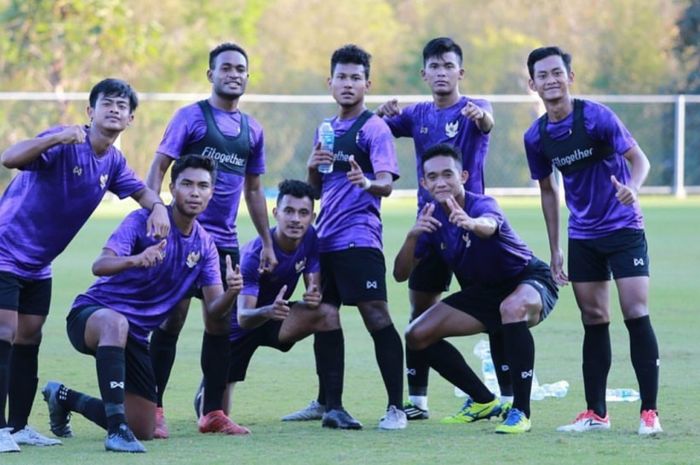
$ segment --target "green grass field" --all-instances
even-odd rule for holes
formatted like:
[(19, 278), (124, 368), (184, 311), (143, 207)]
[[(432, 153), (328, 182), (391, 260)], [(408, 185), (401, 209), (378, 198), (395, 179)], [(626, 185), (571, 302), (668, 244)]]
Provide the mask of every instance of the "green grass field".
[[(570, 287), (563, 289), (555, 313), (533, 332), (537, 346), (536, 371), (541, 384), (566, 379), (572, 385), (566, 398), (532, 401), (533, 431), (517, 437), (493, 435), (494, 422), (481, 422), (471, 425), (440, 425), (439, 418), (454, 413), (461, 403), (448, 384), (432, 372), (430, 388), (431, 420), (411, 423), (405, 431), (386, 432), (375, 429), (386, 400), (370, 339), (355, 308), (343, 308), (342, 317), (346, 341), (346, 378), (344, 402), (349, 411), (364, 423), (366, 429), (356, 432), (322, 430), (319, 423), (280, 423), (279, 417), (304, 405), (316, 395), (316, 379), (310, 339), (300, 342), (288, 355), (262, 348), (254, 358), (246, 382), (236, 386), (233, 418), (253, 431), (250, 437), (227, 437), (198, 434), (190, 401), (201, 377), (199, 363), (202, 323), (196, 303), (180, 338), (178, 357), (164, 403), (172, 438), (145, 443), (149, 453), (135, 457), (103, 452), (104, 432), (80, 416), (73, 417), (74, 438), (65, 440), (63, 447), (41, 448), (24, 447), (21, 454), (1, 454), (0, 464), (83, 464), (87, 463), (208, 464), (480, 464), (700, 464), (697, 429), (694, 424), (700, 381), (698, 331), (698, 267), (700, 251), (694, 236), (700, 229), (700, 199), (643, 198), (652, 267), (651, 312), (662, 354), (659, 410), (665, 433), (656, 439), (637, 437), (639, 403), (609, 403), (613, 431), (570, 436), (554, 432), (557, 426), (569, 422), (584, 406), (580, 367), (582, 330)], [(40, 387), (46, 380), (58, 379), (79, 390), (98, 395), (94, 360), (73, 350), (66, 336), (64, 318), (75, 295), (85, 290), (92, 281), (89, 267), (120, 218), (132, 206), (124, 204), (102, 208), (55, 263), (53, 303), (40, 355)], [(542, 259), (549, 260), (544, 226), (537, 199), (504, 199), (501, 203), (516, 229)], [(613, 363), (608, 386), (637, 388), (629, 357), (627, 334), (613, 293)], [(384, 207), (386, 256), (389, 268), (414, 215), (413, 200), (389, 200)], [(390, 306), (395, 323), (401, 333), (409, 317), (406, 287), (389, 280)], [(45, 404), (38, 393), (30, 422), (37, 429), (48, 434), (48, 418)], [(477, 371), (480, 365), (471, 352), (479, 337), (453, 340)], [(248, 241), (253, 234), (249, 219), (243, 214), (239, 221), (242, 240)]]

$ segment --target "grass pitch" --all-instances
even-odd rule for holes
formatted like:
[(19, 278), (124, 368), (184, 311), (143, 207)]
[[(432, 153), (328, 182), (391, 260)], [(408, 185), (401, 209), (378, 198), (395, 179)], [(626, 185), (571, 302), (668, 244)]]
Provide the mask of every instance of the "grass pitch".
[[(650, 308), (662, 355), (659, 408), (665, 433), (655, 438), (637, 437), (639, 403), (608, 403), (613, 427), (610, 432), (569, 435), (554, 432), (557, 426), (570, 422), (584, 406), (580, 369), (582, 330), (570, 287), (562, 289), (557, 308), (547, 321), (533, 330), (537, 348), (536, 371), (541, 384), (566, 379), (572, 385), (566, 398), (532, 401), (532, 432), (516, 437), (493, 434), (497, 422), (480, 422), (470, 425), (440, 425), (439, 419), (456, 411), (462, 401), (454, 396), (452, 387), (433, 372), (430, 383), (431, 420), (410, 423), (405, 431), (387, 432), (376, 430), (377, 419), (382, 415), (386, 399), (374, 357), (372, 342), (355, 308), (344, 308), (341, 312), (346, 341), (346, 380), (344, 402), (349, 411), (364, 423), (366, 429), (356, 432), (322, 430), (320, 422), (281, 423), (279, 417), (305, 405), (316, 394), (316, 379), (310, 338), (300, 343), (287, 355), (263, 347), (255, 356), (246, 381), (236, 387), (232, 418), (254, 431), (250, 437), (229, 437), (198, 434), (191, 399), (200, 379), (199, 359), (202, 325), (197, 302), (193, 304), (186, 327), (180, 337), (177, 360), (164, 403), (171, 432), (170, 440), (146, 442), (148, 453), (134, 457), (103, 452), (104, 432), (77, 414), (72, 420), (75, 438), (65, 440), (63, 446), (47, 448), (23, 447), (21, 454), (1, 454), (0, 464), (82, 464), (87, 463), (200, 464), (428, 464), (582, 464), (698, 464), (697, 401), (700, 378), (697, 361), (700, 357), (697, 271), (700, 255), (695, 235), (700, 228), (700, 199), (645, 198), (641, 199), (645, 214), (652, 269)], [(75, 388), (98, 396), (94, 360), (73, 350), (65, 334), (65, 316), (73, 299), (91, 284), (90, 266), (110, 233), (132, 205), (124, 203), (102, 207), (55, 264), (53, 303), (40, 354), (40, 387), (48, 379), (58, 379)], [(542, 260), (549, 261), (545, 229), (537, 199), (503, 199), (501, 203), (514, 227)], [(609, 379), (609, 387), (637, 387), (629, 359), (628, 341), (615, 293), (611, 292), (613, 364)], [(413, 200), (392, 199), (384, 202), (384, 230), (388, 270), (415, 214)], [(389, 302), (395, 324), (401, 332), (409, 318), (406, 285), (394, 283), (389, 276)], [(29, 424), (49, 434), (47, 408), (38, 392)], [(477, 372), (480, 364), (471, 351), (479, 337), (453, 339)], [(239, 221), (241, 238), (244, 242), (254, 237), (250, 221), (243, 213)]]

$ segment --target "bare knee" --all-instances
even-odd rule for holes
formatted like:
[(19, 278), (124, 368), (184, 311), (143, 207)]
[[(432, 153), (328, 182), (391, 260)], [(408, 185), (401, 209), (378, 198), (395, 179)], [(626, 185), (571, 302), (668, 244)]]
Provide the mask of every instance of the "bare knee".
[(10, 310), (0, 310), (0, 341), (5, 341), (9, 343), (13, 343), (17, 330), (17, 324), (18, 326), (17, 317), (17, 312)]
[(315, 311), (319, 313), (318, 314), (318, 319), (316, 325), (318, 331), (330, 331), (335, 330), (340, 328), (340, 322), (339, 313), (338, 309), (330, 305), (322, 305)]
[(373, 301), (371, 302), (365, 302), (358, 304), (358, 307), (362, 316), (364, 323), (368, 331), (373, 332), (383, 329), (393, 324), (390, 316), (387, 302), (381, 301)]
[(432, 293), (421, 291), (409, 290), (409, 298), (411, 305), (411, 321), (415, 319), (440, 300), (441, 293)]
[(17, 328), (15, 335), (14, 343), (24, 345), (40, 345), (43, 336), (42, 329), (46, 320), (46, 316), (40, 315), (19, 315), (18, 319)]
[[(110, 346), (125, 347), (128, 336), (129, 326), (128, 320), (122, 315), (112, 310), (106, 309), (101, 309), (90, 316), (87, 320), (85, 341), (94, 341), (96, 346)], [(88, 342), (88, 346), (94, 345)]]
[(184, 326), (189, 311), (190, 299), (186, 299), (179, 302), (171, 312), (167, 319), (160, 325), (160, 329), (171, 335), (179, 335), (179, 334)]
[(429, 346), (431, 342), (428, 334), (418, 325), (412, 324), (406, 329), (405, 336), (405, 342), (408, 348), (412, 350), (423, 350)]

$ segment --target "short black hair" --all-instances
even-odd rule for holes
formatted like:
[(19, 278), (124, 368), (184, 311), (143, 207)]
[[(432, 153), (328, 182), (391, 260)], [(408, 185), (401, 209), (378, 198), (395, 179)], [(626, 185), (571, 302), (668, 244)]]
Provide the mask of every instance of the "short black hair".
[(550, 56), (560, 56), (569, 74), (571, 71), (571, 66), (572, 58), (570, 54), (566, 52), (558, 46), (547, 46), (545, 47), (541, 47), (534, 50), (529, 54), (527, 61), (527, 65), (530, 78), (534, 80), (534, 67), (535, 63)]
[(248, 56), (246, 52), (242, 47), (238, 45), (233, 43), (227, 42), (219, 45), (210, 51), (209, 56), (209, 69), (212, 70), (215, 68), (216, 63), (216, 59), (218, 56), (220, 54), (227, 51), (232, 51), (237, 52), (244, 56), (246, 63), (246, 68), (248, 68)]
[(331, 76), (333, 76), (335, 68), (337, 64), (355, 64), (364, 66), (365, 78), (369, 80), (371, 55), (367, 52), (358, 46), (353, 44), (348, 44), (334, 51), (331, 58)]
[(423, 64), (425, 65), (429, 58), (436, 57), (442, 57), (445, 53), (453, 52), (458, 56), (460, 66), (463, 60), (463, 55), (461, 47), (449, 37), (439, 37), (431, 40), (426, 44), (423, 50)]
[(424, 153), (421, 160), (422, 165), (427, 161), (435, 157), (440, 156), (447, 156), (454, 159), (458, 167), (462, 168), (462, 156), (458, 148), (451, 144), (445, 143), (442, 143), (429, 147)]
[(123, 97), (128, 99), (131, 114), (135, 111), (138, 105), (138, 97), (135, 90), (126, 82), (122, 80), (113, 78), (106, 78), (95, 85), (91, 90), (89, 96), (89, 101), (90, 107), (94, 109), (98, 99), (101, 93), (105, 97)]
[(175, 161), (171, 170), (171, 182), (174, 184), (181, 173), (188, 168), (194, 168), (203, 169), (209, 172), (212, 180), (212, 184), (214, 184), (216, 177), (216, 162), (213, 160), (197, 154), (190, 155), (182, 156)]
[(278, 189), (277, 204), (279, 204), (283, 196), (288, 195), (296, 198), (303, 199), (304, 197), (308, 197), (313, 205), (314, 201), (317, 196), (316, 190), (312, 186), (305, 182), (298, 180), (288, 179), (278, 183)]

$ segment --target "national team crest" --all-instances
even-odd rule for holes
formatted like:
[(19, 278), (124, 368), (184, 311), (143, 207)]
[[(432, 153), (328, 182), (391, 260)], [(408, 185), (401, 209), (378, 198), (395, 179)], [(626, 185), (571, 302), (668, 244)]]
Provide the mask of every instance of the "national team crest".
[(299, 273), (305, 269), (306, 263), (306, 258), (303, 258), (303, 259), (296, 262), (295, 265), (295, 270), (298, 274)]
[(471, 243), (470, 236), (469, 232), (466, 232), (462, 237), (462, 238), (465, 243), (465, 247), (468, 248), (470, 247)]
[(452, 138), (456, 136), (458, 132), (459, 128), (459, 120), (453, 121), (455, 122), (445, 124), (445, 133), (448, 138)]
[(192, 268), (196, 266), (199, 261), (201, 257), (201, 255), (199, 251), (194, 252), (194, 251), (189, 253), (186, 260), (186, 264), (188, 268)]
[(99, 180), (101, 189), (105, 189), (107, 182), (108, 178), (108, 174), (104, 174), (100, 176)]

